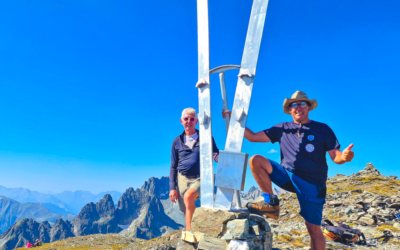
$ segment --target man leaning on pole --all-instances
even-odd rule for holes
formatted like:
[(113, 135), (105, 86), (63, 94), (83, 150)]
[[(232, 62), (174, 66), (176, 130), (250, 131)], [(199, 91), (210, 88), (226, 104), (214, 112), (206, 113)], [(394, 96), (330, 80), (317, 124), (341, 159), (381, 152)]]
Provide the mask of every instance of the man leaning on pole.
[[(304, 92), (296, 91), (291, 98), (285, 98), (283, 105), (283, 111), (292, 116), (293, 121), (280, 123), (268, 129), (255, 133), (246, 127), (244, 137), (251, 142), (279, 142), (280, 146), (281, 160), (279, 164), (260, 155), (255, 155), (250, 158), (249, 163), (252, 173), (263, 194), (264, 202), (260, 203), (248, 203), (247, 207), (251, 213), (264, 215), (277, 220), (279, 216), (279, 200), (277, 196), (273, 195), (272, 182), (281, 188), (290, 192), (296, 193), (301, 209), (299, 214), (305, 219), (305, 223), (311, 239), (311, 250), (325, 250), (325, 240), (321, 228), (322, 213), (326, 195), (326, 185), (328, 169), (326, 158), (326, 151), (336, 164), (342, 164), (350, 161), (354, 158), (353, 143), (341, 152), (339, 143), (333, 131), (328, 125), (309, 119), (309, 112), (317, 107), (317, 100), (309, 99)], [(223, 110), (222, 114), (224, 118), (232, 112)]]
[[(195, 127), (198, 122), (196, 111), (192, 108), (187, 108), (183, 110), (180, 121), (184, 128), (184, 132), (173, 140), (171, 151), (170, 182), (170, 200), (175, 203), (177, 199), (179, 202), (180, 211), (185, 214), (186, 230), (191, 230), (191, 222), (195, 209), (195, 202), (200, 194), (200, 155), (199, 132)], [(212, 149), (214, 161), (218, 162), (219, 152), (213, 137), (212, 139)]]

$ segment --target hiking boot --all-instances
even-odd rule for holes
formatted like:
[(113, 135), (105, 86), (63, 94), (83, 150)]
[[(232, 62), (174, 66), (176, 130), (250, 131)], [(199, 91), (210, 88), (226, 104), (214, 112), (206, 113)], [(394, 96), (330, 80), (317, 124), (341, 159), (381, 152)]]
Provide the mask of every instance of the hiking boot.
[(246, 206), (250, 212), (251, 213), (260, 215), (264, 215), (273, 219), (278, 220), (280, 208), (279, 207), (279, 200), (276, 196), (270, 201), (272, 202), (266, 202), (264, 201), (260, 203), (248, 203)]

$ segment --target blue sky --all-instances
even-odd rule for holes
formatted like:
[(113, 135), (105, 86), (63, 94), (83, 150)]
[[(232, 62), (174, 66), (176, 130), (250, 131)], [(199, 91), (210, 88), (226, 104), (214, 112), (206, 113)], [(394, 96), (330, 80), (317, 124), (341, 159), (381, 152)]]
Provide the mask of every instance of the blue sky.
[[(95, 193), (108, 190), (124, 191), (128, 187), (139, 187), (151, 176), (161, 177), (169, 174), (170, 148), (172, 141), (182, 130), (179, 120), (182, 109), (189, 107), (198, 108), (197, 89), (197, 32), (196, 0), (159, 1), (87, 1), (21, 1), (0, 1), (0, 185), (8, 187), (23, 187), (39, 191), (87, 190)], [(329, 177), (338, 173), (349, 174), (361, 170), (370, 161), (385, 175), (400, 175), (399, 165), (396, 160), (398, 135), (390, 129), (400, 122), (398, 113), (400, 40), (400, 1), (340, 1), (283, 1), (271, 0), (269, 4), (247, 125), (256, 132), (292, 118), (282, 112), (283, 100), (297, 90), (305, 91), (310, 98), (316, 98), (319, 104), (318, 108), (310, 113), (312, 119), (326, 123), (334, 130), (343, 147), (354, 143), (355, 158), (353, 162), (337, 166), (328, 158)], [(252, 1), (226, 0), (209, 0), (210, 30), (210, 68), (226, 64), (240, 64), (248, 25)], [(220, 115), (222, 104), (218, 76), (213, 75), (211, 79), (213, 134), (220, 149), (224, 149), (226, 133), (224, 123)], [(279, 144), (252, 144), (245, 140), (243, 151), (250, 154), (261, 154), (278, 161), (280, 153), (268, 153), (272, 149), (279, 151)], [(229, 105), (233, 104), (238, 72), (229, 72), (226, 79)], [(248, 168), (245, 190), (256, 184)]]

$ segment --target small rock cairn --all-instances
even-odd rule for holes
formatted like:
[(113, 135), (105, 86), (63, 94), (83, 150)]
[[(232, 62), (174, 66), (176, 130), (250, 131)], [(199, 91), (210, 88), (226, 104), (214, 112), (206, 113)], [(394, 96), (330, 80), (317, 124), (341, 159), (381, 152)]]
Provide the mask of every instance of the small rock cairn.
[(241, 212), (234, 212), (201, 208), (197, 208), (192, 219), (192, 230), (189, 232), (182, 231), (182, 236), (177, 245), (177, 250), (209, 249), (218, 250), (251, 250), (272, 250), (272, 234), (271, 229), (267, 221), (261, 216), (251, 214), (247, 211)]

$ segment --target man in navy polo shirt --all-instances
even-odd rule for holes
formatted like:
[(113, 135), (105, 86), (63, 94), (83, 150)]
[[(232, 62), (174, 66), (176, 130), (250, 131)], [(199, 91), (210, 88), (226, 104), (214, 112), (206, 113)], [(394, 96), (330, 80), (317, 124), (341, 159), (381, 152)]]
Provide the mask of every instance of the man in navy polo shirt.
[[(263, 131), (255, 133), (246, 127), (244, 137), (252, 142), (280, 142), (281, 163), (279, 164), (260, 155), (255, 155), (250, 158), (249, 163), (253, 175), (263, 193), (264, 203), (247, 203), (249, 212), (267, 216), (277, 220), (279, 216), (279, 200), (277, 196), (273, 195), (272, 182), (285, 190), (296, 193), (301, 209), (300, 215), (305, 219), (306, 226), (311, 238), (311, 250), (325, 250), (325, 240), (321, 228), (322, 213), (326, 195), (326, 186), (328, 167), (326, 160), (326, 151), (336, 164), (342, 164), (353, 159), (355, 153), (351, 150), (353, 143), (341, 152), (339, 143), (334, 133), (328, 125), (318, 122), (309, 119), (309, 112), (317, 107), (317, 100), (309, 99), (304, 92), (296, 91), (291, 97), (284, 100), (283, 109), (286, 114), (292, 115), (294, 121), (281, 123)], [(230, 111), (223, 111), (223, 117), (230, 113)]]
[[(191, 222), (195, 209), (195, 202), (200, 194), (200, 161), (199, 132), (194, 128), (198, 122), (196, 111), (192, 108), (188, 108), (183, 110), (180, 121), (184, 128), (184, 132), (179, 136), (175, 138), (172, 144), (171, 153), (170, 180), (170, 200), (175, 203), (178, 198), (179, 201), (180, 211), (185, 214), (186, 226), (186, 230), (191, 230)], [(214, 138), (212, 138), (213, 148), (213, 158), (218, 163), (219, 151), (215, 143)]]

